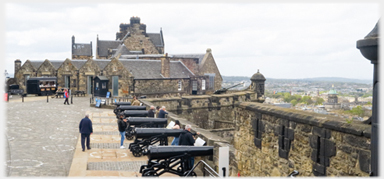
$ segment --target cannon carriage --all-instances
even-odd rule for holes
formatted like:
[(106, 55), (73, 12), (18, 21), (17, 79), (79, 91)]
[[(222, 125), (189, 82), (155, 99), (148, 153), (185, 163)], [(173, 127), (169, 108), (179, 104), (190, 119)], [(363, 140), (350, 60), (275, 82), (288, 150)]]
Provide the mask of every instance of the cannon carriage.
[[(197, 156), (206, 156), (213, 155), (213, 146), (153, 146), (149, 146), (147, 151), (145, 151), (144, 155), (147, 155), (148, 159), (147, 165), (142, 165), (139, 172), (142, 173), (142, 177), (150, 177), (159, 176), (167, 172), (177, 175), (182, 176), (186, 176), (189, 171), (194, 167), (190, 163), (190, 158)], [(190, 171), (191, 176), (196, 176), (196, 172)]]
[(139, 157), (147, 150), (150, 145), (155, 145), (153, 144), (159, 143), (159, 145), (163, 145), (167, 146), (168, 144), (168, 137), (176, 137), (180, 136), (180, 134), (185, 132), (185, 131), (181, 129), (151, 128), (136, 128), (134, 132), (135, 139), (134, 142), (129, 145), (129, 148), (132, 153), (135, 157)]
[(141, 110), (145, 111), (146, 110), (146, 106), (136, 106), (124, 105), (120, 105), (116, 107), (113, 112), (116, 114), (114, 115), (117, 115), (126, 110)]
[(125, 135), (128, 141), (129, 140), (133, 139), (134, 131), (135, 133), (135, 128), (165, 128), (167, 124), (167, 119), (165, 118), (156, 118), (138, 117), (128, 117), (127, 121), (128, 125)]

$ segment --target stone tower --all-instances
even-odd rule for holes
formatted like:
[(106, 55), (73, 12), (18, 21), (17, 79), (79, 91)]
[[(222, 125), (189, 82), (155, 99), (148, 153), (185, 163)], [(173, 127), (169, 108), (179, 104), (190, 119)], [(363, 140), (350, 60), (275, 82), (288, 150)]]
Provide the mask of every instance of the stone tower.
[(338, 103), (338, 99), (336, 90), (332, 89), (331, 89), (328, 94), (328, 103), (333, 103), (337, 104)]
[(265, 82), (266, 80), (264, 76), (258, 70), (251, 78), (251, 90), (255, 92), (257, 95), (256, 99), (262, 98), (264, 96)]

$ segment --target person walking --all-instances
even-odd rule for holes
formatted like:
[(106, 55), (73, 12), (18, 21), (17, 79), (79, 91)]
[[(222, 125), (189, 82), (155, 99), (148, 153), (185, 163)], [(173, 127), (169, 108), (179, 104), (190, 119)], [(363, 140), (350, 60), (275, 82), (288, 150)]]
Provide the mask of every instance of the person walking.
[(123, 119), (118, 121), (118, 127), (121, 137), (121, 147), (120, 147), (121, 149), (125, 148), (123, 144), (124, 142), (125, 132), (128, 125), (127, 122), (127, 118), (123, 118)]
[(156, 113), (155, 108), (154, 106), (150, 106), (150, 109), (148, 111), (148, 117), (155, 117), (155, 111)]
[(92, 122), (89, 118), (89, 114), (86, 114), (84, 118), (80, 121), (79, 127), (79, 131), (81, 134), (81, 143), (83, 153), (85, 150), (85, 139), (86, 141), (86, 146), (89, 151), (90, 149), (90, 136), (93, 132)]
[[(174, 129), (181, 129), (181, 126), (179, 120), (175, 120), (175, 125), (171, 128)], [(172, 141), (171, 145), (177, 145), (175, 146), (179, 145), (179, 137), (174, 137), (173, 141)]]
[(158, 117), (159, 118), (165, 118), (165, 115), (169, 113), (166, 111), (166, 107), (164, 106), (163, 105), (159, 112)]
[(69, 99), (69, 97), (67, 88), (66, 90), (65, 88), (63, 96), (65, 99), (64, 104), (64, 106), (66, 102), (69, 106), (68, 97)]

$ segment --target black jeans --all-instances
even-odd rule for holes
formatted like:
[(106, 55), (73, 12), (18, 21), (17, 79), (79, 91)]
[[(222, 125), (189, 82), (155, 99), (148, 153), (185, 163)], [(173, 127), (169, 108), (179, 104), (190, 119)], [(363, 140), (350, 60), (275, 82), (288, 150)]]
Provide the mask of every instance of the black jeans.
[(64, 105), (66, 102), (69, 106), (68, 98), (65, 98)]
[(82, 150), (85, 150), (85, 138), (87, 139), (86, 143), (87, 149), (90, 149), (90, 134), (88, 133), (89, 134), (85, 133), (81, 133), (81, 140)]

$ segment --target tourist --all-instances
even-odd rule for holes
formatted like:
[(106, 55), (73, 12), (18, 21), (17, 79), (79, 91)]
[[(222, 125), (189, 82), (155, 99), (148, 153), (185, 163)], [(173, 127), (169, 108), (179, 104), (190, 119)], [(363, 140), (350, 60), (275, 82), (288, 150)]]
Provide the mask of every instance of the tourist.
[(156, 112), (155, 117), (158, 118), (159, 110), (160, 112), (160, 107), (158, 105), (156, 108)]
[[(185, 128), (185, 132), (180, 134), (179, 139), (179, 144), (177, 145), (184, 146), (194, 146), (195, 140), (193, 136), (194, 134), (191, 133), (191, 125), (186, 125)], [(188, 169), (191, 169), (193, 167), (194, 163), (194, 157), (191, 157), (190, 160), (190, 168)], [(197, 134), (199, 134), (198, 132)]]
[(86, 114), (84, 118), (80, 121), (79, 127), (79, 131), (81, 134), (81, 143), (83, 153), (85, 150), (85, 139), (86, 141), (86, 145), (88, 150), (90, 150), (90, 136), (93, 132), (92, 122), (89, 118), (89, 114)]
[(150, 106), (150, 109), (148, 111), (148, 117), (155, 117), (155, 112), (156, 114), (155, 107), (154, 106)]
[(65, 99), (64, 104), (64, 106), (66, 102), (69, 106), (68, 97), (69, 99), (69, 97), (67, 88), (66, 90), (65, 88), (63, 96)]
[[(174, 129), (181, 129), (181, 126), (179, 120), (175, 120), (175, 125), (171, 128)], [(179, 143), (179, 137), (174, 137), (173, 141), (172, 141), (171, 145), (176, 145), (176, 147)]]
[(131, 103), (132, 106), (140, 106), (140, 101), (137, 100), (136, 96), (133, 96), (133, 99)]
[(124, 120), (119, 120), (118, 123), (118, 127), (121, 137), (121, 147), (119, 148), (123, 148), (121, 149), (126, 148), (123, 145), (124, 141), (125, 131), (128, 125), (127, 123), (127, 119), (125, 118), (122, 119)]
[(165, 118), (165, 115), (169, 113), (166, 111), (166, 107), (164, 106), (163, 105), (159, 112), (158, 117), (159, 118)]

